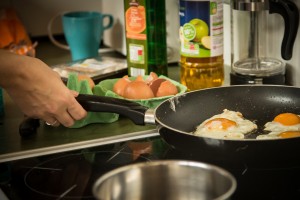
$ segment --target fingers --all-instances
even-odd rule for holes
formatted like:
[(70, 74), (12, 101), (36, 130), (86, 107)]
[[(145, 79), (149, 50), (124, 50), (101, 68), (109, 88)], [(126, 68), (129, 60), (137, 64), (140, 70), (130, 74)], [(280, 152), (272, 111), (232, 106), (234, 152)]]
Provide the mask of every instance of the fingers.
[(72, 96), (77, 97), (79, 94), (77, 91), (71, 90), (69, 91), (74, 95)]
[[(67, 110), (66, 110), (59, 115), (54, 116), (51, 120), (46, 120), (47, 124), (49, 124), (53, 126), (57, 126), (57, 125), (61, 124), (66, 127), (72, 127), (70, 126), (74, 125), (75, 121), (79, 120), (85, 117), (87, 113), (86, 112), (85, 110), (80, 107), (73, 107), (75, 108), (70, 108)], [(54, 125), (52, 123), (56, 121), (57, 121)]]
[(58, 116), (57, 115), (57, 119), (63, 126), (68, 127), (72, 127), (70, 126), (74, 125), (75, 121), (70, 114), (66, 111), (65, 112)]
[[(63, 125), (67, 127), (74, 125), (75, 121), (82, 119), (85, 117), (86, 117), (87, 113), (82, 107), (76, 100), (74, 97), (72, 97), (69, 103), (67, 108), (61, 111), (60, 114), (54, 116), (56, 117), (53, 117), (57, 120)], [(79, 93), (70, 92), (75, 96), (79, 95), (77, 94)]]
[(74, 99), (73, 103), (69, 106), (67, 110), (70, 115), (71, 115), (73, 119), (78, 120), (83, 118), (86, 117), (87, 113), (86, 110), (84, 110), (80, 104)]
[(50, 118), (46, 120), (45, 121), (46, 125), (53, 126), (54, 127), (58, 127), (60, 124), (58, 120), (54, 118)]
[(50, 106), (50, 104), (47, 105), (49, 106), (45, 106), (47, 111), (42, 114), (43, 115), (42, 119), (46, 122), (47, 125), (53, 126), (55, 127), (60, 125), (61, 124), (66, 127), (70, 127), (74, 125), (75, 121), (82, 119), (86, 117), (87, 113), (75, 98), (79, 94), (78, 92), (69, 90), (70, 93), (65, 96), (58, 101), (58, 97), (54, 100), (61, 103), (57, 104), (57, 105), (61, 105), (59, 107), (55, 106)]
[[(66, 127), (72, 127), (70, 126), (74, 125), (75, 121), (79, 120), (85, 117), (86, 116), (86, 112), (85, 110), (77, 109), (71, 109), (71, 113), (67, 110), (63, 112), (62, 113), (62, 114), (51, 117), (47, 117), (46, 121), (45, 119), (46, 124), (52, 126), (56, 127), (60, 125), (61, 124), (65, 126)], [(78, 112), (75, 110), (79, 110)]]

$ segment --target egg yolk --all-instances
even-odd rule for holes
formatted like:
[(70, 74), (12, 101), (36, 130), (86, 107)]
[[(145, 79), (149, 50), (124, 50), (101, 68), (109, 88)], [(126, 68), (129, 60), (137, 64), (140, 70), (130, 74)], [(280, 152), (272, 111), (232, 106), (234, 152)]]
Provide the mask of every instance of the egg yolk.
[(288, 126), (298, 124), (300, 123), (300, 117), (298, 115), (291, 113), (284, 113), (277, 115), (274, 119), (273, 121), (280, 123), (280, 124)]
[(237, 126), (236, 122), (233, 121), (225, 118), (215, 118), (210, 120), (204, 125), (207, 129), (212, 130), (227, 130), (231, 127), (233, 127)]
[(298, 131), (285, 131), (287, 132), (283, 132), (279, 134), (279, 137), (284, 138), (285, 138), (300, 137), (300, 132)]

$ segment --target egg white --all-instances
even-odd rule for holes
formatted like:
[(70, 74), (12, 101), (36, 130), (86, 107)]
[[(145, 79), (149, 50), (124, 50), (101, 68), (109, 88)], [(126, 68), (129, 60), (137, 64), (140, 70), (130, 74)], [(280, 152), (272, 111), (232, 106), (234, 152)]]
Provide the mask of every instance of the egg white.
[(282, 137), (278, 136), (280, 133), (288, 131), (300, 131), (300, 124), (290, 125), (284, 125), (278, 122), (272, 121), (271, 122), (267, 122), (264, 126), (264, 130), (270, 132), (267, 134), (265, 134), (257, 136), (256, 139), (273, 139), (280, 138)]
[[(244, 118), (242, 114), (239, 112), (232, 111), (225, 109), (224, 108), (223, 113), (216, 115), (215, 115), (201, 123), (198, 127), (197, 125), (196, 131), (192, 134), (199, 136), (209, 137), (213, 138), (222, 139), (243, 139), (245, 136), (245, 134), (249, 133), (256, 129), (257, 129), (257, 125), (253, 122)], [(226, 130), (216, 130), (208, 129), (205, 125), (207, 122), (216, 118), (225, 118), (229, 120), (233, 121), (238, 125), (230, 127)]]
[(282, 132), (271, 132), (267, 134), (259, 135), (255, 138), (257, 139), (271, 139), (282, 138), (278, 135)]
[(287, 126), (288, 125), (283, 125), (280, 123), (272, 121), (273, 122), (267, 122), (265, 125), (265, 126), (264, 130), (267, 131), (276, 132), (293, 131), (299, 131), (300, 129), (300, 124), (291, 125)]

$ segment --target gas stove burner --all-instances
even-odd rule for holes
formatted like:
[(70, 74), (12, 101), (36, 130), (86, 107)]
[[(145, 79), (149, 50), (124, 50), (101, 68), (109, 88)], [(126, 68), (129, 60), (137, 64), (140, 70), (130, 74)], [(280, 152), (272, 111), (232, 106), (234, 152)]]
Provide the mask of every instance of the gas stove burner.
[(29, 170), (24, 177), (24, 183), (30, 190), (30, 199), (42, 199), (46, 200), (55, 199), (93, 199), (91, 188), (96, 180), (98, 178), (103, 174), (118, 167), (133, 163), (142, 162), (148, 162), (152, 160), (148, 155), (135, 152), (123, 152), (124, 148), (118, 151), (91, 151), (93, 152), (83, 151), (78, 153), (62, 155), (58, 157), (55, 157), (40, 163)]

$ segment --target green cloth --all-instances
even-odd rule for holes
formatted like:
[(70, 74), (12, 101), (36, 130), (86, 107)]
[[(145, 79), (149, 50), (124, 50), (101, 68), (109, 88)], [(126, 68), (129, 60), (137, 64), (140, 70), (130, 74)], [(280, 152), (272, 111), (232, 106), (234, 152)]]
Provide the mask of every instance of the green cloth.
[[(72, 90), (74, 90), (82, 94), (89, 94), (125, 99), (113, 92), (113, 87), (116, 82), (119, 78), (113, 79), (102, 80), (99, 84), (96, 84), (92, 91), (87, 80), (78, 81), (78, 78), (76, 74), (70, 74), (68, 78), (67, 87)], [(120, 115), (112, 113), (88, 112), (87, 117), (83, 119), (76, 122), (71, 128), (79, 128), (87, 125), (93, 123), (111, 123), (117, 121)], [(166, 96), (164, 97), (160, 97), (144, 100), (130, 100), (138, 103), (149, 108), (154, 108), (156, 107), (165, 100), (172, 96)], [(163, 78), (171, 81), (177, 88), (179, 92), (178, 94), (183, 94), (187, 88), (183, 85), (179, 84), (179, 83), (164, 76), (160, 76), (159, 78)], [(145, 79), (149, 76), (145, 76), (143, 78)], [(135, 78), (129, 77), (133, 80)]]

